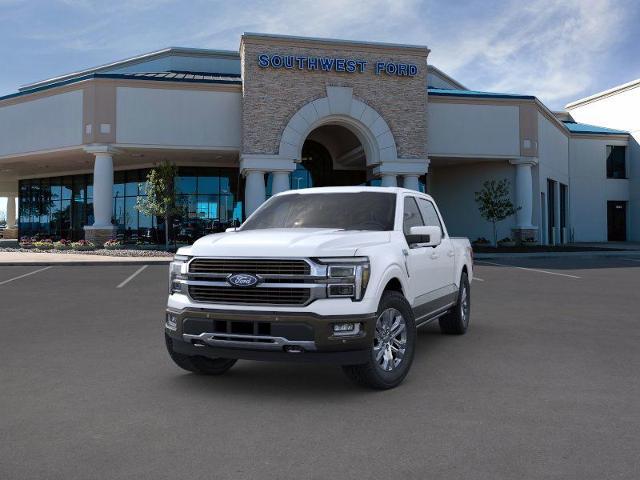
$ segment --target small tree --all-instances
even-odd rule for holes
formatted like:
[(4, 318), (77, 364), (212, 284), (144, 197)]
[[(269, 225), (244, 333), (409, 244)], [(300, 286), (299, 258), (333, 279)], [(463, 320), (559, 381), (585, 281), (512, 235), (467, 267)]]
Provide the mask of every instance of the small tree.
[(146, 181), (146, 185), (142, 184), (141, 187), (145, 189), (146, 196), (138, 196), (136, 209), (145, 215), (163, 217), (165, 226), (165, 248), (169, 250), (169, 220), (171, 216), (182, 213), (181, 208), (177, 204), (177, 198), (174, 183), (174, 179), (178, 172), (177, 167), (173, 164), (167, 161), (163, 161), (148, 173)]
[(507, 179), (498, 181), (492, 180), (484, 182), (482, 190), (475, 193), (475, 200), (478, 205), (479, 212), (484, 219), (492, 223), (493, 229), (493, 244), (497, 246), (497, 231), (496, 224), (501, 221), (515, 214), (520, 207), (516, 208), (511, 201), (510, 196), (509, 183)]

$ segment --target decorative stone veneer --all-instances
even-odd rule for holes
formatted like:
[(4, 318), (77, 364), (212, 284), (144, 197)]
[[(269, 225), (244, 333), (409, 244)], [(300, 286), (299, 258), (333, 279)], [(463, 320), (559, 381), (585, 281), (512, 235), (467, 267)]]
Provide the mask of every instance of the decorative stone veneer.
[[(278, 154), (281, 136), (290, 118), (307, 103), (327, 96), (327, 86), (352, 87), (353, 97), (365, 103), (379, 113), (388, 124), (396, 142), (398, 158), (426, 159), (427, 58), (429, 51), (426, 47), (412, 47), (365, 44), (284, 37), (250, 35), (243, 36), (240, 49), (243, 81), (242, 150), (243, 154)], [(329, 71), (315, 71), (281, 68), (263, 68), (258, 65), (259, 54), (273, 54), (354, 59), (360, 59), (368, 62), (365, 73), (352, 73)], [(413, 64), (417, 65), (417, 74), (412, 77), (375, 74), (375, 65), (378, 61)]]
[(526, 229), (520, 228), (514, 227), (516, 228), (512, 228), (512, 237), (517, 241), (538, 241), (538, 232), (537, 228), (532, 228)]
[(89, 241), (93, 243), (97, 246), (102, 247), (105, 242), (115, 237), (116, 231), (116, 227), (108, 228), (96, 228), (89, 226), (84, 228), (85, 235), (85, 240)]
[(4, 239), (17, 239), (18, 237), (18, 229), (16, 228), (8, 228), (0, 231), (0, 236)]

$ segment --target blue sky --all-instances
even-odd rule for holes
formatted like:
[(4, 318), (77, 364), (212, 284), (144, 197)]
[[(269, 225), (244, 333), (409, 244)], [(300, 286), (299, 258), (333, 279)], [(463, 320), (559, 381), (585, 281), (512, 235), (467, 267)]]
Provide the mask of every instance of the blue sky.
[(567, 102), (640, 77), (640, 63), (637, 52), (640, 41), (640, 2), (620, 0), (447, 1), (387, 0), (264, 0), (252, 1), (182, 0), (0, 0), (0, 95), (13, 92), (19, 85), (169, 46), (181, 46), (237, 50), (241, 33), (248, 31), (405, 43), (424, 44), (432, 49), (429, 61), (473, 89), (534, 94), (552, 109), (559, 109)]

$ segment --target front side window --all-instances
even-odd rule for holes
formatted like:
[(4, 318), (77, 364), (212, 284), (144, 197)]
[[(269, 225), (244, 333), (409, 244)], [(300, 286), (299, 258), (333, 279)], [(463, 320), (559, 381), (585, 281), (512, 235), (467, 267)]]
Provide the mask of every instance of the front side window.
[(273, 197), (269, 200), (249, 219), (242, 225), (241, 230), (251, 230), (281, 228), (323, 228), (349, 230), (393, 231), (395, 212), (395, 194), (379, 192), (349, 192), (347, 193), (329, 193), (289, 194)]
[(403, 224), (403, 232), (405, 236), (410, 234), (411, 227), (418, 226), (423, 226), (425, 225), (421, 214), (414, 197), (405, 197), (404, 201)]
[(626, 146), (607, 146), (607, 178), (618, 179), (622, 179), (626, 178), (626, 163), (625, 159), (626, 155)]
[(433, 204), (433, 203), (423, 198), (419, 198), (418, 201), (419, 207), (426, 226), (432, 226), (439, 227), (443, 236), (444, 233), (441, 222)]

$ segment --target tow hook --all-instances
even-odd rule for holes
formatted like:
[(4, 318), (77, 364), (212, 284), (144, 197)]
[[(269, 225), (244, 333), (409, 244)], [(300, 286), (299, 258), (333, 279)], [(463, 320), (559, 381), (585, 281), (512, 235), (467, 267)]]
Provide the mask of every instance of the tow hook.
[(289, 353), (293, 353), (295, 354), (304, 352), (304, 350), (302, 347), (295, 345), (288, 345), (284, 347), (285, 352)]

